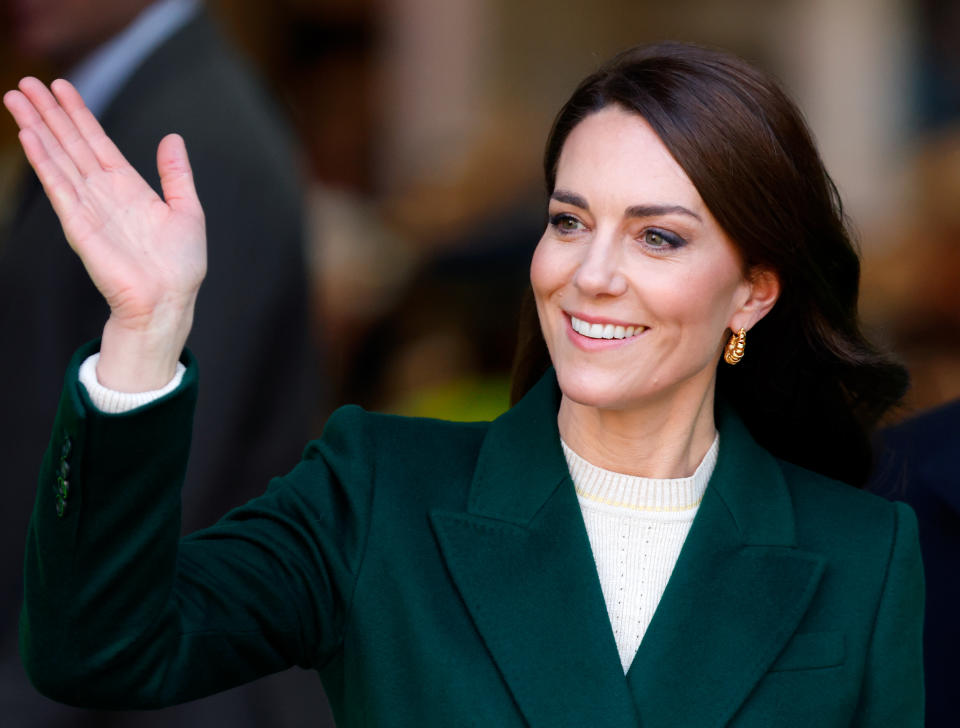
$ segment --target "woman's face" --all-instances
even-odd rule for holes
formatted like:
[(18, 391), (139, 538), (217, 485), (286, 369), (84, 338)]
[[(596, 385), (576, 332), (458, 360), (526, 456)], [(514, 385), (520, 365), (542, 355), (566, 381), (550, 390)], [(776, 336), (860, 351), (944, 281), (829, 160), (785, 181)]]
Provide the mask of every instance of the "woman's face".
[(555, 187), (549, 205), (549, 222), (532, 260), (531, 280), (543, 332), (563, 395), (581, 404), (606, 409), (629, 409), (684, 392), (701, 397), (712, 387), (716, 366), (729, 328), (750, 327), (759, 316), (751, 317), (752, 284), (745, 276), (738, 252), (709, 212), (692, 183), (642, 116), (612, 105), (590, 115), (570, 132), (559, 157)]

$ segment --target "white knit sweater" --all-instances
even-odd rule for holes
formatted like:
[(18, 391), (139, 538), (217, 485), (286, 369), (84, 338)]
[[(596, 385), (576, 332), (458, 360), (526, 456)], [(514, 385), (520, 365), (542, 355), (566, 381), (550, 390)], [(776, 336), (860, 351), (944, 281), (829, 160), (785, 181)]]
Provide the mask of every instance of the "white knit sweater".
[(565, 442), (561, 443), (578, 497), (624, 673), (626, 673), (663, 594), (716, 463), (719, 447), (718, 435), (692, 477), (675, 479), (651, 479), (612, 472), (593, 465), (572, 451)]

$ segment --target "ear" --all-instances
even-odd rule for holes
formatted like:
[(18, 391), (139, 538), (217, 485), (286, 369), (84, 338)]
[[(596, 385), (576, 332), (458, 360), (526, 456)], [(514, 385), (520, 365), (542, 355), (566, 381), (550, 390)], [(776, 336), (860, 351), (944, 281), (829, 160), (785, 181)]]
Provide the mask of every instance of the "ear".
[(755, 265), (749, 272), (747, 277), (748, 291), (748, 296), (746, 300), (731, 318), (730, 329), (735, 332), (741, 328), (750, 329), (771, 310), (779, 297), (781, 288), (779, 277), (775, 271), (769, 268)]

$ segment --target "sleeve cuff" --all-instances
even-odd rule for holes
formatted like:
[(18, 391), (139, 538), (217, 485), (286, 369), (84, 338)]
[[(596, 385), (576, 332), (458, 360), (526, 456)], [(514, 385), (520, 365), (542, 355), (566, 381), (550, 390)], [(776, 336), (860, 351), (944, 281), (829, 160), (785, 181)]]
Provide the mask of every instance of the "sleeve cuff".
[(100, 384), (96, 375), (96, 368), (100, 353), (95, 353), (85, 359), (79, 369), (79, 381), (86, 389), (91, 401), (101, 412), (111, 414), (121, 414), (145, 405), (168, 394), (180, 385), (186, 369), (183, 363), (178, 361), (173, 379), (161, 389), (134, 393), (119, 392), (109, 389)]

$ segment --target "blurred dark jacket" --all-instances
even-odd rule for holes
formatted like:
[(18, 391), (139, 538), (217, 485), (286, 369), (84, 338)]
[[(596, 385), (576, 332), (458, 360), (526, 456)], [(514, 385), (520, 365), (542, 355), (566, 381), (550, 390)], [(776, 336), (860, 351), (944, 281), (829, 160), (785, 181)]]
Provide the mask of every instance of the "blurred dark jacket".
[[(201, 291), (189, 345), (199, 360), (203, 380), (183, 501), (184, 533), (212, 523), (221, 513), (263, 492), (268, 480), (296, 463), (316, 412), (315, 382), (318, 376), (310, 345), (301, 191), (289, 135), (245, 68), (201, 13), (169, 38), (139, 66), (101, 116), (102, 124), (134, 167), (159, 191), (155, 148), (165, 133), (178, 132), (185, 138), (206, 217), (209, 243), (208, 275)], [(63, 373), (76, 345), (99, 334), (109, 311), (63, 237), (59, 224), (33, 173), (23, 184), (14, 220), (0, 240), (0, 339), (8, 348), (0, 354), (0, 460), (4, 465), (4, 506), (0, 515), (0, 716), (0, 723), (21, 728), (68, 726), (209, 726), (212, 719), (234, 726), (323, 726), (325, 706), (315, 676), (291, 674), (170, 711), (153, 714), (94, 714), (61, 707), (39, 696), (27, 682), (17, 655), (16, 624), (21, 600), (24, 541), (40, 462), (54, 416)]]
[(960, 721), (956, 696), (957, 678), (960, 673), (960, 619), (960, 578), (960, 456), (960, 399), (951, 403), (923, 413), (881, 432), (877, 448), (877, 465), (869, 488), (880, 495), (909, 503), (916, 511), (927, 589), (924, 636), (924, 654), (928, 728), (953, 727)]

